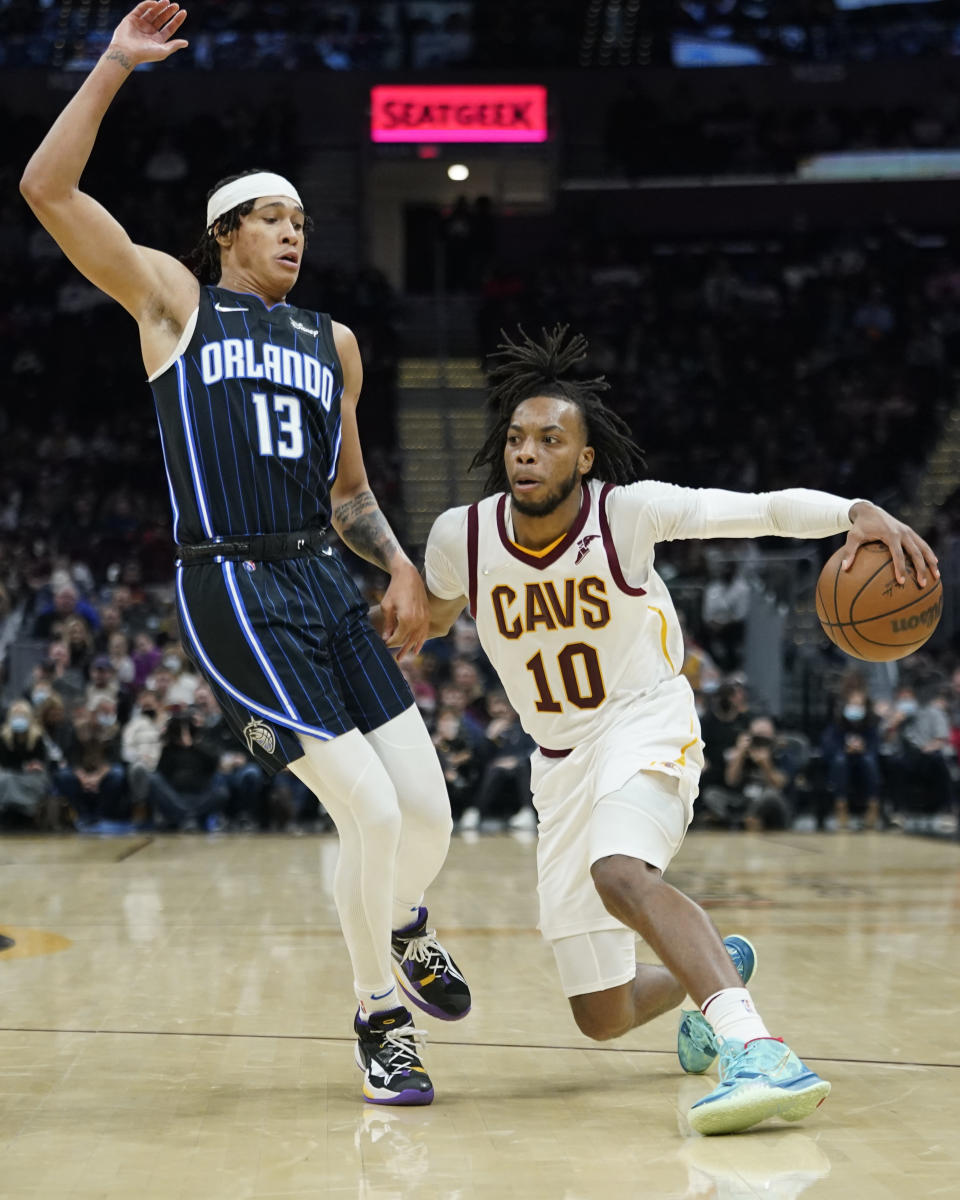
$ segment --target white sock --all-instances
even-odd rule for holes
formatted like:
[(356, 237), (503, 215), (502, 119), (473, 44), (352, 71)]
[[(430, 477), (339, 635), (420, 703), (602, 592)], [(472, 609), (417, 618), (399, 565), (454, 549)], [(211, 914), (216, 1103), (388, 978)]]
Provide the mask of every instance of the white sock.
[(420, 913), (420, 901), (412, 905), (404, 901), (394, 900), (392, 910), (392, 928), (394, 932), (405, 929), (418, 922)]
[(374, 1013), (386, 1012), (399, 1007), (399, 1002), (395, 985), (391, 985), (386, 991), (373, 992), (355, 988), (355, 993), (359, 1002), (363, 1017), (368, 1017)]
[(740, 987), (724, 989), (707, 998), (701, 1007), (701, 1011), (718, 1037), (724, 1040), (733, 1040), (745, 1043), (758, 1038), (767, 1038), (771, 1036), (757, 1013), (748, 990)]

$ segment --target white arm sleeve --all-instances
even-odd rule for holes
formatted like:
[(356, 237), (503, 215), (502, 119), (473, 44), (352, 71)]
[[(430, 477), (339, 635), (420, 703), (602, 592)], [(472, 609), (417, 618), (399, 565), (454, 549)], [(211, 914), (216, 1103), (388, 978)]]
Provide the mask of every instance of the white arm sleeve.
[(440, 599), (451, 600), (468, 596), (467, 532), (466, 528), (468, 508), (462, 507), (445, 511), (436, 519), (429, 535), (425, 551), (425, 578), (427, 587), (432, 594)]
[(741, 493), (718, 489), (693, 489), (651, 481), (638, 483), (619, 489), (618, 503), (630, 509), (635, 521), (649, 524), (655, 542), (699, 538), (726, 538), (772, 536), (817, 538), (826, 537), (849, 530), (853, 523), (848, 514), (855, 501), (814, 490), (796, 488), (767, 493)]

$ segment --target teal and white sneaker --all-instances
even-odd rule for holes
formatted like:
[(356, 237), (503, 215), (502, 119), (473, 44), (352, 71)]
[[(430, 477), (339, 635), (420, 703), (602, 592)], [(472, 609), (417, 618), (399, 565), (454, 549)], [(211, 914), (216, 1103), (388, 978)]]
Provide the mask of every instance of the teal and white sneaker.
[[(678, 1032), (677, 1051), (680, 1064), (685, 1073), (701, 1074), (708, 1070), (717, 1057), (719, 1046), (711, 1025), (698, 1009), (682, 1010)], [(751, 942), (741, 935), (730, 935), (724, 939), (724, 944), (744, 986), (756, 975), (757, 954)]]
[(771, 1117), (780, 1117), (788, 1121), (798, 1121), (809, 1115), (825, 1100), (832, 1084), (813, 1073), (780, 1039), (760, 1038), (743, 1044), (729, 1039), (721, 1045), (719, 1071), (720, 1083), (712, 1092), (692, 1106), (688, 1115), (690, 1126), (700, 1134), (711, 1135), (741, 1132)]

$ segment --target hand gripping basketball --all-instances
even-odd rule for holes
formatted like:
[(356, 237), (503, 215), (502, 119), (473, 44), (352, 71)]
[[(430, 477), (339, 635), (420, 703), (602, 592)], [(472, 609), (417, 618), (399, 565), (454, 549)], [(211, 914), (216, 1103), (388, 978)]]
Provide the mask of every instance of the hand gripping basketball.
[(896, 581), (901, 586), (906, 583), (906, 555), (910, 557), (920, 587), (927, 587), (928, 573), (939, 579), (938, 559), (929, 545), (907, 525), (899, 521), (877, 506), (865, 501), (858, 501), (853, 507), (850, 514), (854, 521), (844, 547), (843, 570), (851, 570), (859, 547), (869, 542), (880, 541), (888, 547), (893, 562)]
[(817, 581), (816, 612), (826, 635), (841, 649), (852, 656), (867, 661), (888, 661), (905, 657), (926, 643), (936, 627), (942, 611), (942, 591), (936, 557), (926, 542), (906, 526), (875, 506), (858, 503), (854, 510), (855, 524), (844, 546), (830, 557)]

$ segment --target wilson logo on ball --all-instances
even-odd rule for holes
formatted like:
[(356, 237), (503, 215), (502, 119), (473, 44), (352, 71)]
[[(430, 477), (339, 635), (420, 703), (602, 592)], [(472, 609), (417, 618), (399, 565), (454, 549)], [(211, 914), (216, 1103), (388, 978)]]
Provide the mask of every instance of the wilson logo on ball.
[(942, 582), (928, 572), (927, 582), (921, 587), (911, 562), (907, 561), (904, 584), (897, 583), (895, 568), (888, 547), (875, 541), (860, 547), (849, 570), (842, 569), (846, 548), (840, 547), (826, 563), (818, 579), (815, 600), (817, 614), (825, 634), (840, 650), (857, 659), (875, 662), (890, 661), (906, 657), (924, 645), (932, 635), (942, 615)]
[(920, 614), (897, 620), (892, 623), (892, 632), (903, 632), (918, 628), (935, 625), (939, 620), (942, 609), (942, 598)]

